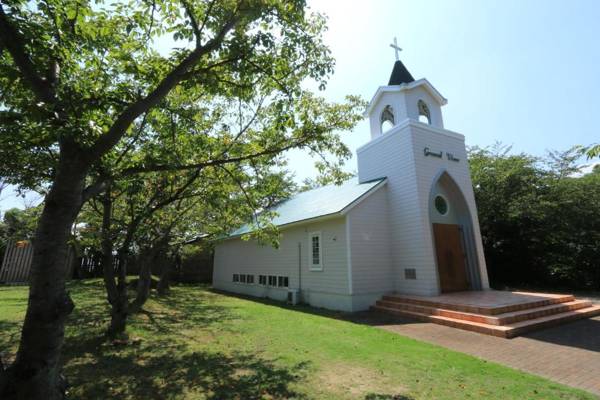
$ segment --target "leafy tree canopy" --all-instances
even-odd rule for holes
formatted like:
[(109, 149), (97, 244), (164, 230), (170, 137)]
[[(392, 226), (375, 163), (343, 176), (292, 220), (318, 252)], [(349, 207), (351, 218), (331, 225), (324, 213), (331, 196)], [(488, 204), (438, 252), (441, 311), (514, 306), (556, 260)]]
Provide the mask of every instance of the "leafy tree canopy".
[[(15, 38), (0, 55), (0, 161), (0, 174), (16, 185), (35, 188), (53, 180), (62, 143), (71, 143), (92, 159), (100, 157), (121, 161), (119, 169), (105, 169), (102, 173), (113, 175), (177, 169), (193, 169), (229, 160), (242, 160), (262, 154), (273, 155), (292, 148), (302, 147), (314, 152), (328, 151), (336, 157), (346, 157), (349, 153), (333, 131), (351, 128), (360, 117), (356, 112), (363, 102), (351, 96), (346, 104), (329, 104), (302, 89), (304, 79), (314, 79), (323, 88), (335, 62), (320, 38), (326, 23), (322, 15), (306, 13), (304, 1), (206, 1), (202, 2), (132, 1), (114, 3), (48, 0), (39, 2), (9, 1), (1, 11), (0, 20), (10, 20), (10, 25), (2, 25), (3, 35)], [(133, 147), (145, 147), (137, 156), (124, 160), (123, 154)], [(107, 155), (103, 151), (116, 143), (115, 149)], [(173, 44), (170, 51), (163, 50), (164, 44)], [(123, 139), (114, 133), (125, 129)], [(197, 150), (182, 155), (184, 149)], [(26, 53), (23, 61), (16, 55)], [(234, 124), (243, 126), (235, 131)]]
[(600, 244), (600, 170), (596, 169), (590, 173), (580, 176), (576, 162), (581, 155), (577, 147), (562, 152), (552, 151), (543, 159), (525, 154), (511, 154), (508, 147), (498, 145), (491, 148), (470, 148), (469, 159), (489, 275), (492, 285), (499, 287), (506, 285), (561, 288), (566, 289), (591, 289), (598, 290), (600, 282), (599, 248)]

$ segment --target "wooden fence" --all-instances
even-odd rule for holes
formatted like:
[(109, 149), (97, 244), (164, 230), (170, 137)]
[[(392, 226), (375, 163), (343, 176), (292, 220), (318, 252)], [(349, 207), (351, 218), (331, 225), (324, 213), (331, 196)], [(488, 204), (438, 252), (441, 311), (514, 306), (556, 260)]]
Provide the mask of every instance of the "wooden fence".
[[(8, 241), (2, 264), (0, 268), (0, 284), (27, 284), (29, 280), (30, 270), (34, 247), (32, 241)], [(171, 279), (175, 281), (191, 283), (196, 282), (212, 282), (212, 253), (203, 253), (188, 259), (184, 262), (172, 266)], [(86, 252), (82, 257), (76, 257), (74, 249), (70, 248), (65, 262), (69, 265), (67, 279), (85, 279), (102, 277), (103, 271), (100, 261), (100, 254), (96, 252)], [(133, 257), (127, 261), (128, 266), (127, 271), (128, 275), (138, 275), (139, 267)], [(116, 255), (113, 260), (113, 267), (116, 274), (119, 269), (119, 261)], [(160, 274), (159, 270), (152, 273)]]
[[(0, 283), (7, 283), (11, 284), (26, 283), (29, 281), (30, 270), (34, 247), (32, 241), (10, 241), (7, 243), (2, 265), (0, 268)], [(74, 253), (70, 247), (65, 261), (69, 267), (68, 277), (70, 278), (72, 274), (72, 270)]]

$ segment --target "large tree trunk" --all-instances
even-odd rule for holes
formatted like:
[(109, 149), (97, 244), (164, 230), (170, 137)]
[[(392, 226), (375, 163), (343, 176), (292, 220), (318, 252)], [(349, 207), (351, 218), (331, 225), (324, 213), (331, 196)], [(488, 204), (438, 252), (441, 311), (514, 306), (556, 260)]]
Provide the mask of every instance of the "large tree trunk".
[(86, 169), (83, 163), (78, 163), (73, 155), (63, 153), (54, 182), (44, 202), (44, 209), (37, 227), (31, 269), (28, 305), (21, 336), (20, 343), (15, 362), (0, 374), (0, 399), (37, 399), (50, 400), (64, 398), (65, 383), (60, 374), (60, 356), (64, 338), (64, 328), (66, 319), (75, 306), (65, 288), (65, 283), (68, 266), (66, 261), (68, 248), (67, 244), (72, 226), (81, 207)]

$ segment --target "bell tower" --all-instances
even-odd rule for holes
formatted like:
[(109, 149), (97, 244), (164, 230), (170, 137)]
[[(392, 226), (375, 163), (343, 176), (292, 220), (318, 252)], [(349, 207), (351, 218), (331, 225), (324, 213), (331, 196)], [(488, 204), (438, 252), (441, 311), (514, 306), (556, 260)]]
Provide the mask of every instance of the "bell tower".
[(395, 126), (408, 119), (444, 129), (441, 107), (448, 102), (426, 79), (415, 80), (401, 61), (396, 60), (387, 86), (382, 86), (378, 88), (365, 113), (370, 122), (371, 138), (373, 139), (385, 133)]
[[(415, 80), (398, 56), (399, 46), (394, 42), (396, 58), (388, 84), (377, 89), (365, 112), (365, 117), (369, 117), (371, 140), (357, 150), (359, 182), (364, 182), (383, 177), (387, 178), (387, 212), (390, 230), (391, 259), (395, 290), (400, 293), (420, 295), (436, 295), (442, 292), (457, 290), (480, 290), (489, 288), (472, 183), (468, 166), (464, 135), (444, 129), (441, 107), (448, 102), (426, 78)], [(445, 226), (452, 226), (456, 244), (454, 260), (460, 260), (449, 267), (446, 259), (448, 251), (438, 254), (448, 239), (438, 236), (451, 231)], [(447, 268), (458, 268), (462, 281), (449, 281)]]

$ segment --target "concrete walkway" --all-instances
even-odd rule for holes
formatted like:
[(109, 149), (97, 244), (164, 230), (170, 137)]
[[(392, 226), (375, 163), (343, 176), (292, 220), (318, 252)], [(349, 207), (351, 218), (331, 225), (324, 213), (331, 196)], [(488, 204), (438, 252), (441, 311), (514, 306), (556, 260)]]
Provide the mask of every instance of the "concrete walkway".
[(419, 340), (442, 346), (457, 351), (502, 364), (556, 381), (566, 385), (582, 389), (600, 396), (600, 317), (572, 322), (557, 327), (545, 329), (512, 339), (499, 338), (430, 323), (416, 322), (412, 320), (370, 312), (365, 312), (356, 316), (357, 322), (368, 324)]

